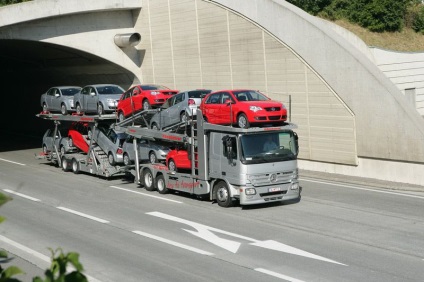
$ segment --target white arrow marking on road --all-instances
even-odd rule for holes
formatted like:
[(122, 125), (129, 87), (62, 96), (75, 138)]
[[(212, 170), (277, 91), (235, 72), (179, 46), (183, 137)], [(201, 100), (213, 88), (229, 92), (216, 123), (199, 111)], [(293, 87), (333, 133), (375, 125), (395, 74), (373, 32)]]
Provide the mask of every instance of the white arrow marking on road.
[(216, 235), (205, 228), (201, 228), (200, 226), (196, 227), (192, 226), (199, 232), (192, 231), (190, 230), (182, 229), (196, 236), (212, 243), (233, 253), (237, 252), (241, 244), (235, 241), (224, 239), (217, 236)]
[(346, 265), (333, 260), (328, 259), (324, 257), (316, 255), (313, 254), (293, 247), (272, 240), (268, 240), (266, 241), (259, 241), (255, 243), (250, 243), (250, 245), (261, 247), (273, 250), (301, 256), (307, 257), (328, 262), (346, 266)]

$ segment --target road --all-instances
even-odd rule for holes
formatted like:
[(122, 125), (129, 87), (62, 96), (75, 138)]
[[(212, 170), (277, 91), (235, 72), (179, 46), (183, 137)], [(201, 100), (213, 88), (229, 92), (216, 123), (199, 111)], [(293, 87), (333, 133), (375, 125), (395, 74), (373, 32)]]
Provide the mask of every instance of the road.
[(31, 281), (33, 275), (41, 275), (49, 265), (50, 249), (62, 248), (66, 252), (77, 252), (90, 281), (331, 281), (424, 281), (424, 192), (395, 191), (373, 188), (365, 184), (351, 184), (311, 179), (301, 175), (302, 197), (300, 203), (223, 208), (212, 202), (199, 200), (188, 195), (172, 193), (163, 195), (145, 190), (124, 178), (106, 179), (84, 174), (75, 175), (34, 157), (39, 148), (0, 152), (0, 192), (14, 198), (0, 208), (0, 215), (7, 219), (0, 226), (0, 247), (8, 251), (13, 259), (7, 266), (16, 263), (29, 274), (16, 276), (23, 281)]

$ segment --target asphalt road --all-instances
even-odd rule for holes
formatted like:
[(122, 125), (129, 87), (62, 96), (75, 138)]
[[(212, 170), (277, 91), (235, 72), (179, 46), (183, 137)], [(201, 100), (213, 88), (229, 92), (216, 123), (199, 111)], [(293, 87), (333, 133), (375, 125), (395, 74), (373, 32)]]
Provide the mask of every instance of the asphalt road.
[(14, 199), (0, 208), (0, 215), (7, 219), (0, 226), (0, 247), (10, 252), (11, 261), (1, 266), (18, 265), (28, 273), (16, 277), (24, 281), (32, 281), (33, 276), (42, 274), (49, 265), (50, 249), (62, 248), (66, 252), (77, 252), (90, 281), (339, 281), (424, 281), (424, 193), (418, 190), (390, 190), (366, 182), (344, 182), (301, 174), (302, 198), (299, 203), (223, 208), (212, 202), (199, 200), (188, 195), (171, 193), (164, 195), (154, 192), (149, 192), (122, 178), (107, 180), (89, 175), (65, 172), (43, 160), (35, 159), (38, 148), (0, 152), (0, 191)]

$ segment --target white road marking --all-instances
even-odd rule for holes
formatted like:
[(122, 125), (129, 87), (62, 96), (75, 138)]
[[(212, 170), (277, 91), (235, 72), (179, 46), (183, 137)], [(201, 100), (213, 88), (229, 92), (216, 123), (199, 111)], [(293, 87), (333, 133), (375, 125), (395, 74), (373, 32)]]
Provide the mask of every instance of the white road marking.
[(0, 158), (1, 161), (3, 161), (15, 164), (23, 166), (26, 166), (26, 164), (24, 164), (12, 161)]
[(144, 196), (150, 197), (166, 201), (177, 203), (181, 204), (182, 202), (174, 200), (168, 199), (161, 197), (144, 193), (123, 188), (116, 186), (110, 186), (110, 188), (118, 189), (121, 190), (137, 194)]
[(171, 245), (181, 248), (197, 253), (204, 255), (212, 256), (214, 254), (200, 249), (183, 244), (173, 241), (157, 236), (147, 233), (140, 231), (133, 231), (133, 233), (149, 238), (165, 243)]
[(409, 194), (396, 192), (386, 191), (374, 189), (357, 187), (358, 186), (346, 185), (338, 183), (327, 182), (323, 181), (319, 181), (308, 179), (299, 179), (301, 180), (315, 183), (326, 184), (336, 186), (336, 185), (339, 186), (347, 188), (361, 190), (379, 193), (390, 194), (400, 196), (415, 198), (424, 199), (424, 196), (413, 195)]
[[(1, 241), (11, 246), (27, 253), (47, 263), (45, 267), (45, 265), (39, 265), (35, 264), (37, 267), (42, 268), (48, 267), (51, 262), (51, 258), (38, 252), (27, 247), (8, 238), (1, 235), (0, 236), (0, 241)], [(90, 276), (86, 274), (84, 274), (88, 279), (91, 282), (101, 282), (101, 281)], [(70, 265), (68, 270), (72, 271), (76, 269), (74, 268)]]
[(288, 276), (275, 272), (261, 268), (257, 268), (253, 270), (266, 274), (282, 279), (292, 282), (305, 282), (302, 280), (296, 279), (289, 276)]
[(184, 229), (183, 230), (188, 232), (213, 244), (234, 253), (236, 253), (241, 244), (239, 242), (221, 238), (211, 232), (221, 233), (222, 234), (252, 242), (248, 244), (255, 246), (286, 253), (323, 261), (342, 265), (346, 265), (336, 261), (301, 250), (272, 240), (261, 241), (240, 235), (215, 228), (176, 217), (159, 212), (149, 212), (147, 214), (180, 223), (188, 225), (197, 230), (197, 232)]
[(58, 209), (69, 212), (73, 214), (79, 215), (79, 216), (94, 220), (95, 221), (102, 223), (109, 223), (109, 221), (99, 218), (82, 213), (74, 210), (63, 207), (57, 207)]
[(14, 190), (7, 189), (3, 189), (4, 191), (18, 196), (34, 201), (40, 201), (39, 199), (29, 196), (26, 195), (18, 192), (12, 191)]

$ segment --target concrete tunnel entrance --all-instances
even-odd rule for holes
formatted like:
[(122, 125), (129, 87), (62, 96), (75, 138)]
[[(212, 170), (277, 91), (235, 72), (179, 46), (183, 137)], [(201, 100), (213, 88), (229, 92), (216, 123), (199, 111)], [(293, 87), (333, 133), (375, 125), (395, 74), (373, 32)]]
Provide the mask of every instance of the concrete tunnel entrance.
[(102, 83), (111, 83), (120, 85), (125, 89), (129, 87), (133, 81), (134, 75), (125, 69), (102, 58), (75, 49), (48, 43), (20, 40), (0, 40), (0, 71), (2, 95), (2, 111), (0, 151), (6, 151), (20, 149), (41, 147), (42, 137), (46, 129), (54, 123), (35, 117), (41, 111), (40, 96), (51, 87), (61, 85), (76, 85), (82, 87), (89, 84)]

